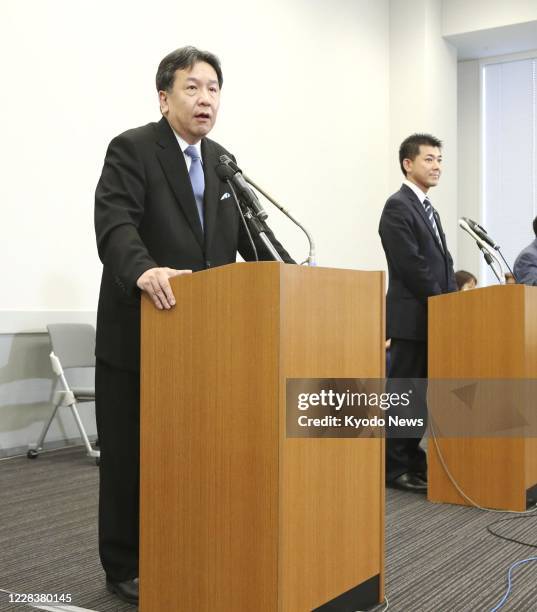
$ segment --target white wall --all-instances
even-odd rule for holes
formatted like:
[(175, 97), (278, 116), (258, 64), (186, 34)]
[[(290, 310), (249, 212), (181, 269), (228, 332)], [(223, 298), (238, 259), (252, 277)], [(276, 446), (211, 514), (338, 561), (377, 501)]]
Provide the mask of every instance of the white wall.
[[(187, 43), (216, 52), (223, 63), (224, 83), (220, 116), (212, 136), (234, 152), (245, 171), (282, 201), (315, 235), (320, 265), (367, 269), (384, 268), (385, 263), (377, 233), (378, 218), (388, 190), (389, 84), (389, 0), (338, 0), (329, 4), (321, 0), (274, 0), (270, 3), (207, 0), (204, 6), (161, 0), (149, 4), (135, 1), (78, 3), (67, 0), (29, 0), (24, 3), (3, 3), (0, 24), (2, 95), (0, 166), (3, 170), (1, 239), (3, 262), (0, 315), (0, 454), (34, 441), (48, 412), (52, 381), (44, 336), (14, 334), (19, 330), (38, 329), (52, 319), (90, 320), (96, 307), (100, 270), (93, 235), (93, 197), (108, 141), (123, 130), (160, 119), (154, 81), (157, 64), (166, 53)], [(306, 239), (273, 211), (268, 221), (296, 258), (306, 257)], [(61, 441), (74, 435), (68, 415), (51, 431), (50, 441)], [(27, 363), (39, 362), (28, 371)]]
[(447, 36), (467, 32), (500, 27), (537, 20), (537, 1), (531, 0), (443, 0), (443, 34)]
[(399, 145), (405, 137), (414, 132), (425, 132), (432, 133), (443, 141), (443, 173), (438, 187), (431, 190), (430, 197), (435, 207), (439, 210), (451, 254), (456, 258), (457, 254), (456, 224), (457, 178), (457, 100), (456, 96), (457, 62), (456, 50), (442, 38), (442, 0), (392, 0), (390, 19), (390, 190), (395, 192), (403, 179), (397, 156)]
[[(12, 264), (4, 268), (1, 310), (95, 310), (100, 272), (93, 236), (93, 196), (108, 141), (125, 129), (160, 119), (153, 79), (159, 60), (170, 50), (189, 43), (217, 52), (223, 63), (224, 81), (221, 115), (213, 136), (236, 154), (241, 165), (296, 213), (317, 236), (320, 263), (331, 266), (380, 267), (383, 261), (380, 249), (367, 237), (376, 220), (375, 204), (383, 198), (387, 187), (384, 166), (388, 130), (387, 109), (388, 71), (388, 5), (387, 1), (343, 0), (328, 4), (319, 0), (278, 0), (263, 4), (237, 0), (224, 3), (208, 0), (201, 15), (199, 5), (159, 0), (151, 4), (128, 1), (80, 3), (67, 0), (33, 1), (3, 5), (0, 32), (3, 84), (1, 165), (4, 178), (2, 188), (3, 219), (0, 236), (3, 252), (11, 254)], [(296, 258), (308, 253), (301, 235), (277, 221), (274, 212), (270, 218)]]
[[(30, 435), (17, 420), (26, 408), (27, 424), (45, 417), (46, 400), (33, 401), (32, 388), (45, 397), (48, 390), (9, 361), (22, 337), (9, 332), (23, 328), (24, 312), (33, 310), (31, 322), (64, 316), (59, 311), (67, 309), (69, 317), (92, 317), (96, 306), (100, 269), (93, 238), (93, 195), (108, 141), (123, 130), (159, 119), (154, 74), (159, 60), (170, 50), (189, 43), (215, 51), (222, 60), (225, 80), (221, 112), (213, 137), (232, 150), (245, 170), (289, 207), (316, 236), (321, 265), (368, 269), (386, 269), (377, 231), (379, 216), (387, 196), (402, 182), (396, 153), (402, 138), (415, 131), (430, 131), (444, 140), (444, 172), (441, 183), (430, 195), (441, 214), (452, 254), (457, 258), (456, 223), (462, 201), (472, 200), (476, 188), (466, 180), (473, 167), (464, 166), (463, 189), (457, 192), (457, 102), (456, 54), (441, 36), (536, 18), (537, 4), (524, 2), (458, 2), (454, 0), (334, 0), (274, 0), (269, 4), (234, 0), (224, 3), (207, 0), (201, 15), (198, 6), (163, 0), (148, 5), (139, 1), (76, 3), (66, 0), (30, 1), (3, 5), (0, 23), (0, 59), (3, 78), (0, 163), (3, 171), (0, 237), (5, 262), (0, 317), (3, 364), (0, 375), (0, 431), (9, 432), (1, 447)], [(307, 254), (303, 237), (273, 211), (269, 221), (297, 259)], [(472, 152), (466, 129), (460, 128), (461, 151)], [(27, 395), (12, 391), (18, 375)], [(35, 354), (34, 344), (21, 341), (28, 356)], [(42, 372), (49, 372), (45, 352), (40, 351)], [(471, 114), (464, 124), (476, 131)]]
[[(458, 63), (458, 140), (459, 144), (458, 151), (458, 217), (464, 216), (481, 222), (481, 183), (480, 179), (482, 170), (481, 135), (480, 62), (476, 60)], [(458, 261), (458, 268), (470, 271), (478, 278), (480, 285), (483, 281), (480, 273), (482, 255), (477, 249), (473, 240), (465, 233), (459, 230)]]

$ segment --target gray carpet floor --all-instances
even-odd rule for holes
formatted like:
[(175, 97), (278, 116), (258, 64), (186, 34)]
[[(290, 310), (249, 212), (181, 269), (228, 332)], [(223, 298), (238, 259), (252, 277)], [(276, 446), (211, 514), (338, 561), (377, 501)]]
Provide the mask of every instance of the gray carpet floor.
[[(103, 573), (98, 559), (96, 522), (98, 470), (80, 447), (45, 453), (33, 462), (23, 457), (0, 461), (0, 590), (27, 593), (70, 593), (73, 605), (101, 612), (134, 612), (136, 608), (120, 602), (105, 590)], [(537, 549), (500, 540), (486, 532), (486, 525), (505, 516), (462, 507), (430, 504), (421, 496), (388, 490), (386, 521), (386, 591), (392, 612), (473, 612), (490, 611), (499, 602), (506, 588), (508, 567), (511, 563), (537, 554)], [(501, 612), (537, 612), (537, 563), (529, 563), (514, 571), (513, 591)], [(497, 532), (537, 545), (537, 515), (496, 525)], [(7, 594), (0, 591), (0, 611), (30, 610), (28, 606), (9, 603)]]

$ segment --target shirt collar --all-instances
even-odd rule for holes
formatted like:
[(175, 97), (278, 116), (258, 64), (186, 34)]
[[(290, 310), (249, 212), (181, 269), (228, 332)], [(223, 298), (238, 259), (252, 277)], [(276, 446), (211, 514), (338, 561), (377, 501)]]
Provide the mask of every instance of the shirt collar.
[(406, 178), (403, 182), (403, 184), (410, 188), (415, 194), (418, 198), (422, 205), (423, 205), (424, 201), (428, 196), (414, 183), (410, 181)]
[(172, 129), (182, 151), (184, 155), (185, 153), (185, 149), (189, 146), (193, 146), (197, 151), (201, 159), (201, 141), (193, 145), (190, 145), (172, 128)]

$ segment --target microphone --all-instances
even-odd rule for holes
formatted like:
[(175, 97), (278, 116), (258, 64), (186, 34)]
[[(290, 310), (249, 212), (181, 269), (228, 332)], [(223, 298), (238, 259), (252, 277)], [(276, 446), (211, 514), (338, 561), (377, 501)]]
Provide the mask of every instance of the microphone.
[[(476, 242), (478, 247), (481, 251), (487, 263), (490, 267), (500, 284), (504, 284), (505, 280), (503, 273), (503, 268), (501, 262), (497, 256), (495, 249), (490, 243), (493, 242), (490, 238), (487, 242), (470, 226), (470, 222), (479, 229), (479, 225), (467, 218), (461, 217), (458, 221), (459, 226), (471, 236)], [(499, 268), (499, 273), (494, 266), (495, 261)], [(498, 248), (498, 253), (503, 256)]]
[(267, 218), (267, 214), (262, 207), (256, 195), (249, 186), (249, 183), (304, 232), (309, 242), (309, 254), (307, 259), (302, 263), (306, 263), (310, 266), (316, 266), (315, 249), (315, 245), (312, 236), (304, 226), (286, 209), (281, 205), (270, 195), (250, 178), (242, 173), (242, 171), (230, 157), (226, 155), (220, 155), (220, 164), (216, 166), (216, 172), (220, 179), (224, 181), (229, 182), (231, 187), (235, 187), (243, 197), (244, 201), (253, 208), (256, 215), (259, 219), (263, 220)]
[[(485, 229), (470, 218), (462, 217), (461, 219), (465, 221), (468, 226), (473, 230), (473, 232), (489, 245), (496, 250), (499, 250), (499, 246), (488, 234)], [(461, 227), (465, 228), (461, 224)], [(459, 223), (460, 226), (460, 220)]]
[(469, 224), (467, 218), (461, 217), (458, 221), (459, 226), (465, 231), (476, 241), (480, 249), (486, 248), (486, 246), (481, 238), (472, 228)]
[[(490, 255), (494, 256), (494, 258), (499, 265), (503, 275), (504, 271), (501, 262), (496, 255), (497, 252), (516, 282), (518, 282), (517, 278), (501, 251), (501, 247), (490, 237), (484, 228), (471, 219), (462, 216), (459, 220), (459, 226), (471, 235), (484, 255), (487, 262), (491, 267), (498, 279), (498, 275), (492, 266), (489, 260)], [(489, 254), (489, 258), (484, 250), (488, 250)], [(501, 279), (499, 283), (503, 283)], [(489, 249), (490, 246), (492, 250)]]
[(268, 216), (256, 195), (244, 178), (241, 169), (226, 155), (220, 155), (220, 163), (216, 167), (216, 172), (220, 179), (231, 182), (235, 188), (240, 199), (251, 208), (255, 215), (263, 222)]
[(467, 218), (463, 217), (460, 217), (458, 221), (458, 225), (465, 231), (475, 240), (477, 240), (477, 238), (475, 234), (469, 225), (467, 221)]
[(216, 173), (221, 180), (226, 182), (232, 179), (235, 173), (229, 166), (223, 163), (219, 163), (215, 168)]

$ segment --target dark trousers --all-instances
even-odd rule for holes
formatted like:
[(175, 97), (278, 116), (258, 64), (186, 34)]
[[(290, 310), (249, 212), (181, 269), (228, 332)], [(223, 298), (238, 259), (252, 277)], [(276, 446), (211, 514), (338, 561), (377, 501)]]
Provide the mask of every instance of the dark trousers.
[(102, 564), (108, 579), (117, 582), (131, 579), (138, 576), (139, 525), (139, 436), (140, 432), (139, 387), (139, 373), (117, 369), (97, 359), (95, 378), (97, 430), (100, 446), (99, 530), (99, 551)]
[[(425, 451), (419, 446), (421, 437), (404, 438), (391, 437), (388, 430), (386, 442), (386, 482), (390, 482), (402, 474), (410, 472), (426, 472), (427, 467)], [(390, 352), (390, 367), (388, 373), (388, 379), (403, 379), (408, 378), (427, 379), (427, 343), (416, 341), (392, 338)], [(395, 389), (395, 383), (388, 381), (387, 388), (392, 392), (400, 392), (412, 388), (414, 397), (412, 414), (403, 414), (400, 408), (390, 408), (390, 415), (403, 417), (414, 416), (422, 417), (426, 420), (426, 383), (414, 385), (409, 382), (402, 383), (403, 389)]]

